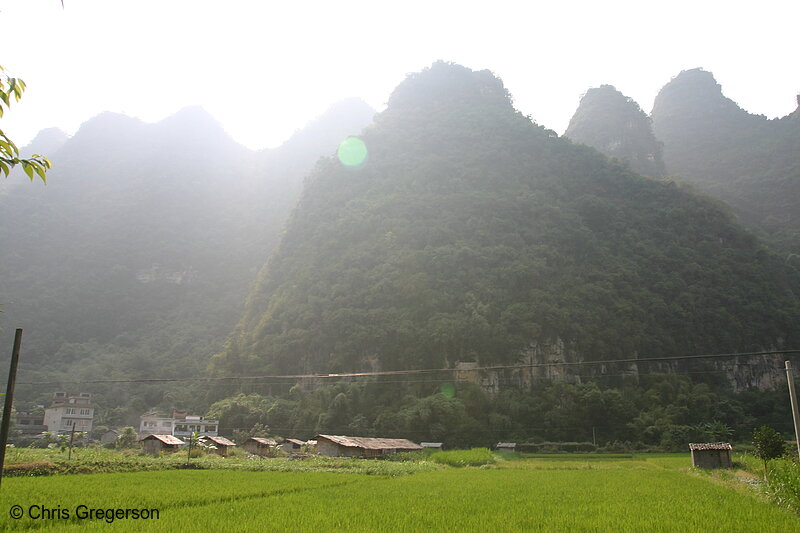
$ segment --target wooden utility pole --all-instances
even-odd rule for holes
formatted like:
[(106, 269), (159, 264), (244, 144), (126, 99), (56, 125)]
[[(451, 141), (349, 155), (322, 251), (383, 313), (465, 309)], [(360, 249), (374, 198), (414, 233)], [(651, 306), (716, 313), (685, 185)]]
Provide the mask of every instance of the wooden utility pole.
[(800, 414), (798, 411), (798, 402), (794, 382), (794, 378), (792, 370), (792, 365), (790, 361), (785, 361), (785, 368), (787, 376), (793, 419), (798, 456), (800, 456)]
[(70, 437), (69, 445), (68, 460), (71, 460), (71, 457), (73, 445), (75, 434), (75, 421), (73, 420)]
[(7, 386), (2, 419), (2, 425), (0, 428), (0, 483), (2, 479), (6, 449), (11, 419), (11, 415), (18, 362), (20, 350), (22, 334), (22, 329), (18, 328), (15, 333), (15, 337), (12, 351), (12, 355)]

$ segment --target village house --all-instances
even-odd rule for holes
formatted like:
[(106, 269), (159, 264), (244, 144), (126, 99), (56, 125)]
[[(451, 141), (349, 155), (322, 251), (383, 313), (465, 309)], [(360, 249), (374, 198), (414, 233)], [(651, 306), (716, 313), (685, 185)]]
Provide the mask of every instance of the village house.
[(273, 454), (277, 446), (277, 442), (271, 439), (259, 437), (250, 437), (241, 446), (249, 453), (260, 456), (269, 456)]
[(732, 468), (732, 463), (730, 455), (732, 448), (731, 443), (721, 442), (714, 443), (690, 443), (689, 447), (691, 454), (692, 462), (692, 466), (705, 469)]
[(223, 457), (227, 457), (230, 451), (236, 444), (224, 437), (218, 436), (204, 436), (199, 438), (200, 441), (206, 445), (214, 447), (213, 452)]
[(80, 393), (76, 395), (70, 395), (65, 392), (54, 392), (51, 406), (45, 409), (43, 423), (47, 427), (47, 431), (57, 433), (67, 433), (72, 431), (91, 432), (93, 423), (94, 411), (90, 393)]
[(495, 450), (499, 452), (514, 452), (516, 448), (516, 443), (500, 442), (495, 445)]
[(162, 451), (177, 451), (179, 447), (185, 444), (183, 441), (171, 435), (163, 435), (151, 434), (141, 439), (141, 441), (145, 452), (154, 455), (158, 455)]
[(143, 437), (150, 434), (166, 434), (178, 437), (190, 437), (196, 432), (201, 436), (217, 436), (219, 421), (214, 419), (206, 419), (202, 416), (190, 415), (186, 412), (177, 411), (173, 411), (172, 416), (168, 417), (153, 411), (140, 416), (139, 436)]
[(423, 449), (442, 450), (443, 448), (443, 443), (439, 442), (421, 442), (420, 445)]
[(288, 438), (281, 441), (280, 448), (284, 451), (288, 453), (299, 453), (306, 441), (295, 439)]
[(405, 439), (393, 439), (324, 435), (318, 435), (315, 439), (317, 443), (317, 450), (322, 455), (333, 457), (379, 457), (398, 452), (422, 450), (421, 446)]
[(99, 439), (100, 443), (105, 444), (115, 442), (119, 439), (121, 433), (117, 430), (111, 429), (102, 434)]
[(42, 433), (49, 430), (44, 422), (44, 415), (43, 410), (41, 413), (21, 412), (22, 411), (14, 413), (13, 427), (25, 435), (33, 435)]

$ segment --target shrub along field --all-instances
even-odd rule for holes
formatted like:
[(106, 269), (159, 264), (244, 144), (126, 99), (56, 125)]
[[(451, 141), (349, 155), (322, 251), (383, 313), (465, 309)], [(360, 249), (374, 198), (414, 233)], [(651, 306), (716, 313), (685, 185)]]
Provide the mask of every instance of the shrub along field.
[[(354, 531), (593, 531), (799, 531), (800, 517), (745, 490), (720, 481), (719, 476), (691, 471), (687, 454), (630, 455), (606, 456), (579, 453), (566, 456), (530, 456), (519, 454), (492, 456), (480, 467), (450, 468), (419, 459), (405, 463), (360, 460), (363, 465), (377, 463), (382, 467), (363, 467), (362, 473), (354, 473), (349, 465), (356, 460), (286, 461), (282, 463), (337, 470), (329, 465), (342, 463), (341, 473), (321, 471), (273, 471), (183, 470), (7, 478), (2, 482), (1, 530), (174, 531), (193, 529), (251, 531), (302, 531), (320, 528)], [(132, 518), (108, 518), (94, 513), (94, 519), (82, 518), (90, 509), (157, 509), (157, 518)], [(469, 455), (444, 457), (457, 463), (480, 454), (473, 449)], [(16, 520), (10, 517), (14, 505), (22, 506), (23, 518)], [(379, 468), (399, 468), (406, 466), (405, 475), (395, 475), (399, 470), (381, 472)], [(49, 518), (42, 518), (43, 507), (49, 509)]]

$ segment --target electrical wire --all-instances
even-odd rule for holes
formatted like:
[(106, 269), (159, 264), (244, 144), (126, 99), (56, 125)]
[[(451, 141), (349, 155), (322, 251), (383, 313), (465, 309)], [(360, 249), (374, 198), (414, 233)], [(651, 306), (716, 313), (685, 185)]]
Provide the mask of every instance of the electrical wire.
[(176, 378), (136, 378), (58, 381), (19, 381), (17, 385), (109, 384), (126, 383), (212, 382), (239, 381), (252, 381), (272, 379), (290, 379), (294, 380), (305, 379), (314, 380), (390, 376), (420, 375), (450, 372), (464, 372), (510, 370), (530, 368), (558, 367), (569, 366), (574, 367), (628, 363), (645, 363), (689, 360), (800, 354), (800, 349), (790, 349), (788, 350), (779, 350), (752, 352), (651, 357), (604, 360), (591, 360), (517, 364), (513, 365), (500, 365), (466, 368), (411, 369), (405, 370), (320, 374), (299, 374), (247, 376), (219, 376)]

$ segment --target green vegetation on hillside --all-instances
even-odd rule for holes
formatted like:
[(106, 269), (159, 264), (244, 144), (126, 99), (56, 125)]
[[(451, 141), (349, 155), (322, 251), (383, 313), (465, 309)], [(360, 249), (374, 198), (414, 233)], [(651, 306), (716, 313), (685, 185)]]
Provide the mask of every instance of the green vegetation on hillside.
[[(786, 252), (797, 255), (800, 250), (800, 115), (797, 111), (783, 118), (770, 120), (763, 116), (750, 114), (722, 94), (722, 90), (711, 73), (697, 69), (682, 72), (666, 85), (657, 96), (652, 113), (653, 127), (656, 135), (664, 144), (664, 157), (669, 174), (697, 185), (702, 190), (730, 203), (743, 223), (769, 237), (770, 241)], [(798, 258), (790, 256), (792, 265), (799, 266)]]
[[(595, 383), (573, 384), (561, 381), (540, 380), (528, 391), (507, 384), (497, 396), (488, 396), (474, 383), (456, 383), (453, 396), (439, 392), (442, 376), (426, 382), (417, 377), (407, 383), (388, 377), (365, 383), (341, 383), (304, 391), (298, 385), (286, 391), (291, 384), (252, 384), (250, 393), (233, 396), (216, 402), (209, 410), (209, 415), (221, 419), (220, 430), (227, 435), (248, 430), (257, 424), (264, 426), (271, 435), (309, 439), (320, 433), (327, 434), (409, 438), (416, 442), (443, 442), (447, 448), (490, 447), (499, 442), (516, 442), (523, 451), (570, 449), (593, 449), (592, 440), (605, 451), (628, 452), (640, 449), (687, 450), (689, 442), (749, 442), (754, 428), (766, 423), (787, 436), (792, 433), (792, 418), (785, 390), (732, 392), (722, 376), (713, 372), (707, 374), (643, 376), (638, 383), (634, 379), (614, 380), (602, 387)], [(556, 444), (572, 442), (572, 447)]]
[(625, 96), (609, 84), (588, 90), (582, 98), (579, 106), (572, 118), (564, 135), (573, 140), (595, 148), (606, 155), (628, 162), (633, 171), (649, 176), (659, 178), (665, 176), (665, 168), (662, 153), (662, 145), (654, 136), (649, 118), (634, 100)]
[(456, 65), (437, 63), (424, 72), (410, 76), (393, 93), (387, 109), (361, 137), (370, 152), (366, 164), (352, 169), (329, 157), (314, 171), (277, 247), (248, 298), (245, 313), (227, 348), (213, 362), (218, 376), (445, 367), (460, 361), (513, 364), (529, 348), (563, 340), (566, 358), (590, 360), (749, 350), (797, 343), (798, 278), (747, 232), (717, 203), (667, 183), (644, 178), (592, 150), (559, 138), (515, 111), (502, 82), (487, 71), (477, 72)]
[[(51, 158), (56, 164), (47, 187), (7, 186), (0, 194), (0, 297), (4, 312), (0, 316), (0, 342), (21, 325), (26, 330), (16, 395), (20, 409), (48, 403), (55, 390), (91, 392), (98, 409), (95, 423), (114, 426), (138, 423), (138, 416), (151, 408), (202, 410), (208, 405), (203, 384), (75, 384), (71, 382), (107, 379), (183, 379), (203, 376), (210, 356), (219, 351), (240, 315), (247, 291), (274, 244), (302, 185), (303, 177), (321, 155), (332, 154), (341, 138), (366, 126), (373, 112), (361, 101), (346, 101), (275, 149), (257, 153), (237, 145), (207, 113), (198, 108), (188, 108), (154, 125), (107, 112), (88, 121), (69, 140), (52, 133), (38, 137), (35, 144), (55, 148)], [(39, 386), (21, 385), (30, 381), (57, 383)], [(8, 353), (2, 350), (0, 364)]]

